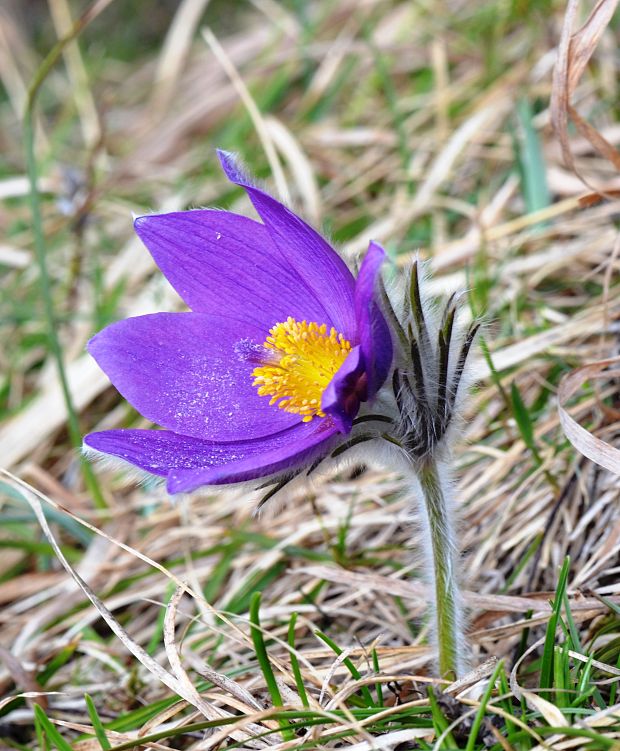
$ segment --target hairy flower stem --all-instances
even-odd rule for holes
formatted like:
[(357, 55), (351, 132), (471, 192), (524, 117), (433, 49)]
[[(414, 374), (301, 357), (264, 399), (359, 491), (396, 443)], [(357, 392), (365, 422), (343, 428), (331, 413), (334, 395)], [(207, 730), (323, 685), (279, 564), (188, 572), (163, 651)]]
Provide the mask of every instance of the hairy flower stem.
[(430, 556), (432, 577), (435, 589), (435, 623), (438, 652), (439, 675), (443, 678), (454, 680), (459, 674), (461, 636), (460, 627), (462, 621), (460, 597), (456, 572), (457, 554), (454, 538), (452, 511), (446, 498), (437, 462), (434, 458), (429, 458), (420, 463), (416, 463), (416, 472), (421, 490), (431, 543)]

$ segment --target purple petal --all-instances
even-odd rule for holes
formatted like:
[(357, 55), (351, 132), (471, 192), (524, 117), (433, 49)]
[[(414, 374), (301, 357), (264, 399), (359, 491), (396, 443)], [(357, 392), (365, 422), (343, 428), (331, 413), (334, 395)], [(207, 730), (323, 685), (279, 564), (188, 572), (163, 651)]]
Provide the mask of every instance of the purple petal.
[(265, 226), (245, 217), (219, 210), (194, 210), (190, 211), (139, 217), (134, 224), (136, 232), (176, 291), (195, 312), (232, 315), (238, 319), (265, 326), (265, 335), (271, 326), (292, 316), (297, 319), (329, 323), (328, 314), (274, 245)]
[(241, 482), (297, 469), (301, 465), (308, 465), (318, 458), (326, 455), (333, 446), (337, 430), (330, 419), (314, 419), (310, 422), (300, 424), (278, 434), (257, 441), (250, 447), (244, 441), (229, 445), (229, 450), (240, 458), (201, 469), (174, 469), (169, 472), (167, 486), (170, 493), (190, 492), (204, 485), (214, 485)]
[(278, 432), (299, 422), (301, 417), (269, 405), (269, 397), (259, 397), (251, 373), (256, 365), (241, 355), (264, 342), (264, 329), (231, 318), (195, 313), (160, 313), (123, 320), (107, 327), (89, 342), (88, 349), (122, 395), (145, 417), (170, 430), (199, 438), (224, 441), (254, 438)]
[(119, 429), (92, 433), (84, 437), (84, 444), (89, 448), (118, 457), (141, 469), (156, 475), (167, 476), (171, 469), (177, 467), (200, 467), (214, 461), (217, 455), (213, 448), (216, 444), (165, 430), (127, 429)]
[(295, 269), (308, 288), (322, 304), (329, 317), (329, 322), (349, 339), (354, 338), (357, 329), (354, 317), (354, 279), (346, 265), (325, 239), (288, 208), (254, 185), (239, 167), (233, 155), (228, 152), (217, 150), (223, 168), (229, 180), (245, 189), (269, 232), (274, 244)]
[(327, 443), (337, 432), (327, 420), (314, 420), (309, 423), (300, 423), (293, 427), (266, 438), (235, 442), (210, 442), (164, 430), (111, 430), (87, 435), (84, 440), (87, 447), (116, 456), (146, 471), (162, 476), (168, 476), (168, 488), (170, 492), (189, 492), (203, 485), (221, 484), (253, 479), (296, 467), (326, 453), (329, 447)]
[(351, 431), (353, 421), (359, 410), (360, 402), (365, 401), (367, 392), (367, 380), (364, 360), (360, 346), (356, 346), (351, 351), (322, 394), (321, 407), (324, 412), (331, 416), (340, 432), (346, 434)]
[(359, 338), (368, 378), (367, 389), (367, 398), (372, 399), (387, 378), (392, 362), (393, 348), (390, 330), (377, 300), (376, 289), (381, 267), (386, 255), (384, 250), (376, 242), (371, 242), (369, 248), (360, 268), (355, 287), (355, 308), (359, 331)]

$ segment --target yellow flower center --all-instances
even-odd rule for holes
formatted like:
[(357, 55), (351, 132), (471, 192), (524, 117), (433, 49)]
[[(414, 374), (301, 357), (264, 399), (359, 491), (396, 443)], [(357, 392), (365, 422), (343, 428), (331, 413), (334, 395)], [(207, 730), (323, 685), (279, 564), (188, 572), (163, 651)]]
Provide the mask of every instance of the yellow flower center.
[(303, 415), (303, 422), (309, 422), (314, 416), (324, 417), (321, 407), (321, 396), (351, 350), (351, 343), (333, 327), (328, 332), (326, 324), (300, 322), (290, 317), (284, 322), (278, 323), (272, 327), (263, 345), (264, 353), (263, 363), (254, 369), (252, 374), (260, 396), (270, 396), (270, 406), (278, 402), (278, 407), (288, 412)]

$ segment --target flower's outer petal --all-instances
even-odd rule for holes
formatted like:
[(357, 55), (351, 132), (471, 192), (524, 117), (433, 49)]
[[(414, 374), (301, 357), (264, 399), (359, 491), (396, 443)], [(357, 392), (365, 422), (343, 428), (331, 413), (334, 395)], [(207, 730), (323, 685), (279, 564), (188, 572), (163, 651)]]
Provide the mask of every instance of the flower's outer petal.
[(333, 426), (326, 420), (315, 419), (311, 423), (303, 423), (266, 438), (235, 442), (210, 442), (164, 430), (145, 430), (125, 429), (104, 431), (87, 435), (84, 440), (88, 448), (118, 457), (148, 472), (162, 476), (168, 476), (168, 487), (171, 493), (188, 492), (204, 485), (221, 484), (253, 479), (293, 468), (327, 452), (326, 442), (333, 438), (336, 432)]
[(169, 474), (167, 486), (170, 493), (190, 492), (204, 485), (215, 485), (242, 482), (258, 478), (292, 471), (303, 465), (308, 465), (318, 458), (325, 456), (334, 445), (334, 439), (338, 432), (331, 420), (314, 418), (311, 422), (299, 424), (278, 434), (255, 440), (251, 445), (241, 442), (230, 444), (228, 448), (238, 456), (237, 460), (220, 461), (212, 466), (201, 469), (172, 469)]
[(116, 429), (87, 434), (83, 440), (86, 448), (114, 456), (150, 473), (166, 477), (173, 467), (199, 467), (213, 461), (217, 455), (213, 449), (214, 443), (164, 430), (142, 429)]
[(321, 301), (329, 316), (329, 322), (349, 339), (356, 340), (356, 326), (354, 314), (354, 278), (344, 262), (322, 236), (289, 209), (262, 190), (253, 185), (247, 175), (242, 171), (231, 153), (217, 150), (224, 171), (230, 181), (244, 188), (269, 232), (274, 243), (294, 268), (312, 293)]
[(228, 441), (253, 438), (278, 432), (300, 421), (300, 417), (269, 405), (269, 397), (259, 397), (251, 374), (255, 365), (242, 354), (263, 343), (264, 331), (245, 322), (220, 316), (195, 313), (160, 313), (122, 320), (107, 327), (89, 341), (88, 350), (118, 390), (141, 414), (161, 426), (176, 432), (208, 440)]
[(193, 311), (230, 315), (265, 327), (265, 336), (271, 326), (291, 316), (299, 320), (310, 320), (328, 323), (326, 311), (298, 276), (283, 259), (264, 225), (245, 217), (223, 211), (206, 209), (138, 217), (134, 223), (135, 230), (168, 280)]
[(353, 421), (359, 410), (360, 402), (366, 400), (367, 392), (367, 378), (364, 360), (361, 348), (359, 345), (352, 349), (342, 365), (329, 383), (322, 395), (321, 406), (323, 412), (330, 415), (340, 432), (346, 434), (351, 431)]
[(367, 390), (367, 398), (372, 399), (387, 378), (393, 358), (393, 346), (390, 330), (377, 299), (377, 284), (382, 264), (386, 255), (384, 250), (376, 242), (371, 242), (369, 248), (360, 268), (355, 287), (355, 307), (362, 352), (368, 377)]

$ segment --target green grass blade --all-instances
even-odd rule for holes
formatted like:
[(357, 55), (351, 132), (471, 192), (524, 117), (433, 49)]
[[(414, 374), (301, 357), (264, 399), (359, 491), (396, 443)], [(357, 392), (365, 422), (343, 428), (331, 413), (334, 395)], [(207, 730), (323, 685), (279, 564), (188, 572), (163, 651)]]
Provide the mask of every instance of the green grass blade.
[(499, 661), (489, 681), (481, 700), (480, 705), (474, 719), (466, 746), (466, 751), (474, 751), (476, 744), (477, 737), (483, 721), (487, 706), (500, 674), (503, 670), (503, 661)]
[[(522, 184), (522, 191), (527, 212), (531, 213), (546, 208), (551, 202), (546, 176), (546, 166), (538, 134), (533, 124), (533, 114), (531, 106), (527, 99), (521, 98), (517, 104), (517, 113), (518, 131), (516, 141), (516, 149)], [(536, 226), (544, 226), (542, 222)]]
[[(332, 639), (322, 632), (317, 630), (313, 633), (320, 639), (338, 656), (342, 655), (343, 651)], [(362, 676), (351, 660), (348, 657), (343, 659), (343, 664), (349, 671), (352, 677), (356, 680), (361, 680)], [(374, 705), (373, 699), (367, 686), (362, 686), (360, 690), (367, 706), (369, 707)]]
[(304, 707), (309, 708), (309, 702), (303, 679), (298, 659), (295, 653), (295, 628), (298, 615), (297, 612), (293, 612), (290, 618), (288, 632), (288, 644), (291, 648), (290, 657), (291, 666), (295, 680), (297, 691)]
[[(283, 702), (268, 655), (260, 625), (259, 611), (260, 607), (261, 596), (261, 592), (256, 592), (251, 596), (250, 607), (250, 612), (251, 634), (256, 655), (274, 706), (279, 707), (283, 706)], [(283, 731), (282, 734), (285, 740), (292, 740), (295, 736), (289, 731)]]
[(235, 544), (231, 544), (223, 551), (219, 560), (214, 567), (204, 587), (203, 593), (207, 602), (213, 602), (216, 598), (226, 578), (229, 574), (238, 551)]
[[(428, 689), (428, 695), (431, 711), (431, 715), (437, 736), (442, 735), (447, 729), (449, 724), (440, 707), (433, 689), (429, 684)], [(444, 744), (441, 748), (459, 748), (451, 732), (448, 732), (444, 738)]]
[(564, 735), (575, 738), (586, 738), (592, 740), (593, 744), (574, 746), (572, 748), (578, 748), (582, 751), (586, 749), (595, 750), (603, 750), (618, 751), (619, 746), (617, 739), (606, 737), (596, 730), (585, 727), (566, 726), (558, 727), (543, 727), (537, 727), (537, 731), (543, 735)]
[(70, 744), (65, 740), (63, 739), (55, 725), (49, 720), (41, 706), (35, 703), (34, 708), (34, 714), (36, 719), (39, 723), (43, 733), (56, 748), (59, 751), (73, 751)]
[(37, 712), (35, 708), (34, 713), (34, 719), (35, 733), (37, 737), (38, 745), (38, 749), (41, 751), (48, 751), (48, 746), (47, 739), (46, 735), (44, 731), (44, 727), (40, 721)]
[(592, 668), (592, 662), (593, 658), (590, 654), (587, 663), (581, 667), (578, 683), (576, 689), (576, 698), (572, 701), (571, 706), (576, 707), (582, 706), (584, 703), (590, 696), (594, 687), (590, 685), (590, 681)]
[[(541, 664), (540, 679), (540, 689), (550, 689), (553, 684), (554, 652), (556, 636), (556, 632), (565, 596), (570, 566), (570, 558), (566, 557), (559, 576), (555, 599), (554, 598), (552, 615), (548, 623), (544, 645)], [(549, 691), (542, 691), (541, 696), (546, 699), (550, 700)]]
[[(384, 706), (382, 686), (380, 682), (375, 683), (375, 688), (377, 696), (377, 704), (380, 706)], [(373, 648), (372, 653), (373, 671), (378, 675), (380, 671), (379, 661), (377, 652), (375, 648)]]
[(565, 642), (563, 647), (555, 646), (553, 654), (553, 675), (554, 681), (553, 690), (554, 702), (558, 708), (565, 709), (569, 704), (567, 692), (569, 688), (567, 681), (568, 665), (567, 643)]
[(564, 611), (566, 624), (570, 638), (571, 646), (570, 648), (576, 651), (582, 651), (581, 641), (579, 635), (578, 630), (571, 612), (569, 599), (565, 592), (564, 599)]
[(111, 745), (107, 738), (104, 726), (99, 716), (94, 703), (89, 694), (85, 694), (84, 696), (87, 709), (96, 736), (103, 751), (108, 751), (111, 749)]
[[(509, 742), (512, 743), (513, 736), (518, 732), (516, 724), (508, 718), (514, 716), (514, 710), (510, 699), (506, 698), (500, 703), (506, 714), (505, 718), (506, 732), (506, 736)], [(499, 675), (499, 690), (502, 696), (511, 696), (511, 692), (509, 688), (508, 681), (503, 670)]]
[(61, 648), (40, 672), (37, 676), (37, 682), (42, 687), (46, 687), (47, 684), (60, 668), (69, 662), (74, 655), (78, 646), (79, 640), (75, 639), (65, 646)]
[(525, 568), (532, 557), (538, 549), (544, 538), (543, 532), (539, 532), (534, 538), (517, 564), (508, 578), (504, 586), (500, 589), (500, 593), (504, 594), (508, 592), (520, 574)]
[(479, 340), (480, 347), (484, 358), (489, 368), (492, 380), (505, 403), (509, 407), (511, 406), (511, 402), (501, 381), (501, 378), (494, 364), (488, 343), (484, 337), (480, 335)]
[(539, 466), (543, 463), (537, 448), (534, 433), (534, 429), (530, 413), (522, 399), (520, 392), (514, 380), (511, 386), (511, 401), (513, 414), (523, 441), (531, 452), (535, 462)]
[(269, 660), (268, 655), (260, 625), (259, 611), (261, 598), (261, 593), (255, 592), (251, 598), (250, 609), (251, 634), (255, 652), (265, 679), (273, 704), (279, 707), (283, 705), (281, 695)]

